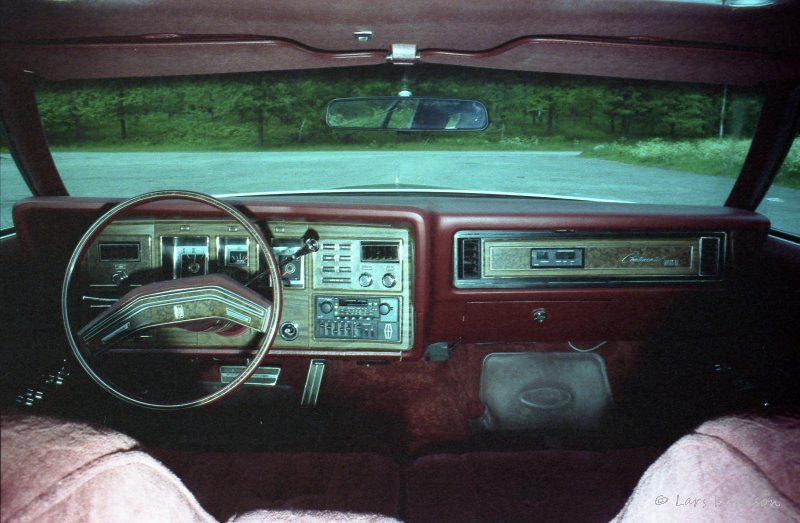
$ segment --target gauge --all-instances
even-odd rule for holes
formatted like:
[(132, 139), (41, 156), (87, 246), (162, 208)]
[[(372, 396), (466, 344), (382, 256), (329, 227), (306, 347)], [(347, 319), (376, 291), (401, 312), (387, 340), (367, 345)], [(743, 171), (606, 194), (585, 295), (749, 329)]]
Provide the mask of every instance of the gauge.
[(181, 236), (161, 238), (162, 256), (162, 264), (164, 268), (165, 278), (179, 278), (208, 274), (209, 242), (209, 237)]
[(207, 258), (205, 254), (181, 254), (179, 277), (185, 277), (207, 274)]
[(223, 267), (247, 267), (249, 263), (249, 238), (245, 237), (219, 237), (217, 240), (217, 255), (219, 270), (223, 270)]
[(248, 254), (246, 250), (232, 250), (227, 253), (226, 265), (231, 266), (246, 266), (248, 262)]

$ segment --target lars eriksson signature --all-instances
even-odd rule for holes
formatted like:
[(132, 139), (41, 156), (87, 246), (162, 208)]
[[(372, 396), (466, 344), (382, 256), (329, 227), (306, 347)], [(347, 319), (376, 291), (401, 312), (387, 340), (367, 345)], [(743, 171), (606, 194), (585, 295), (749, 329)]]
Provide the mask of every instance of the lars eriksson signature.
[(672, 500), (665, 495), (660, 495), (655, 498), (655, 505), (660, 506), (668, 504), (672, 506), (697, 508), (701, 509), (710, 508), (717, 508), (731, 504), (749, 503), (753, 506), (763, 508), (780, 508), (782, 504), (778, 501), (768, 497), (756, 497), (751, 500), (724, 500), (716, 496), (705, 498), (676, 495)]

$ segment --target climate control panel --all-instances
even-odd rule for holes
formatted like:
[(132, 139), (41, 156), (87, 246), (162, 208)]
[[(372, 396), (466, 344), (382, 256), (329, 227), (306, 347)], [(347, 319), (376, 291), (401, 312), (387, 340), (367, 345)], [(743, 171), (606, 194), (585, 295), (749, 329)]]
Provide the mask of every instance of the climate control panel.
[(318, 339), (363, 340), (390, 342), (401, 342), (401, 328), (400, 319), (401, 313), (400, 298), (391, 297), (333, 296), (315, 296), (314, 336)]
[(358, 291), (379, 292), (403, 290), (403, 270), (407, 256), (402, 239), (394, 239), (376, 240), (320, 238), (321, 250), (314, 255), (313, 286), (318, 289), (330, 289), (334, 291)]

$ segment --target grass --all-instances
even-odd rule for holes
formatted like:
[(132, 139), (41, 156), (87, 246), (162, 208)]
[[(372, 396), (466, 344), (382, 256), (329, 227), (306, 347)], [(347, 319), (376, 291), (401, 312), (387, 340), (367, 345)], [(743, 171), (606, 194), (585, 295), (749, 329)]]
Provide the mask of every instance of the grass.
[(236, 143), (215, 142), (211, 148), (208, 144), (184, 143), (162, 144), (152, 144), (141, 142), (117, 143), (101, 143), (87, 142), (80, 145), (51, 145), (52, 152), (208, 152), (245, 152), (294, 151), (300, 152), (327, 151), (395, 150), (404, 151), (492, 151), (496, 150), (521, 151), (580, 151), (587, 147), (586, 143), (569, 142), (564, 140), (519, 141), (513, 140), (498, 142), (453, 138), (432, 140), (423, 138), (418, 141), (405, 141), (392, 143), (373, 141), (358, 143), (313, 143), (267, 144), (263, 147), (246, 146)]
[[(716, 176), (734, 177), (738, 175), (750, 147), (750, 140), (724, 139), (705, 139), (686, 141), (668, 141), (661, 139), (653, 139), (629, 144), (621, 143), (599, 144), (584, 151), (583, 156), (599, 158), (633, 164), (650, 166)], [(800, 146), (796, 140), (789, 152), (777, 176), (776, 184), (800, 189)]]

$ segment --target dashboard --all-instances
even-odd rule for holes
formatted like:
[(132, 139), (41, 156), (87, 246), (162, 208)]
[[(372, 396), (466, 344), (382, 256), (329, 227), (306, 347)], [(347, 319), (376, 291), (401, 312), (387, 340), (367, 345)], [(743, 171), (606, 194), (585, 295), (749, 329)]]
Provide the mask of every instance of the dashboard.
[[(411, 350), (413, 346), (413, 231), (408, 225), (280, 221), (261, 225), (277, 260), (282, 266), (281, 280), (284, 290), (284, 300), (279, 330), (272, 349), (272, 354), (366, 354), (389, 355)], [(84, 324), (134, 288), (151, 282), (220, 273), (254, 288), (265, 285), (264, 264), (255, 241), (234, 221), (185, 219), (141, 220), (118, 220), (104, 229), (91, 245), (82, 266), (82, 313)], [(226, 348), (246, 347), (258, 333), (248, 329), (207, 326), (202, 330), (173, 327), (163, 327), (140, 333), (122, 343), (118, 350), (151, 350), (165, 344), (183, 349)], [(293, 259), (309, 237), (313, 239), (318, 250)]]
[[(309, 237), (318, 240), (319, 250), (283, 265), (284, 303), (277, 336), (271, 350), (272, 356), (350, 358), (361, 361), (418, 360), (430, 350), (465, 343), (643, 340), (659, 335), (693, 337), (713, 330), (721, 335), (738, 327), (716, 318), (732, 317), (727, 305), (734, 302), (740, 272), (753, 268), (769, 229), (769, 221), (755, 213), (721, 207), (689, 207), (426, 195), (329, 195), (271, 196), (237, 203), (263, 232), (280, 263), (298, 250)], [(160, 201), (107, 226), (88, 251), (79, 275), (81, 313), (84, 324), (135, 286), (161, 280), (221, 272), (246, 283), (262, 273), (256, 244), (226, 217), (194, 205)], [(22, 248), (31, 254), (31, 267), (58, 289), (70, 253), (84, 232), (110, 203), (103, 199), (37, 198), (19, 202), (14, 211)], [(113, 350), (126, 351), (157, 350), (165, 344), (175, 353), (245, 357), (254, 332), (207, 332), (165, 327), (133, 337)], [(250, 284), (267, 296), (270, 292), (260, 279)]]

